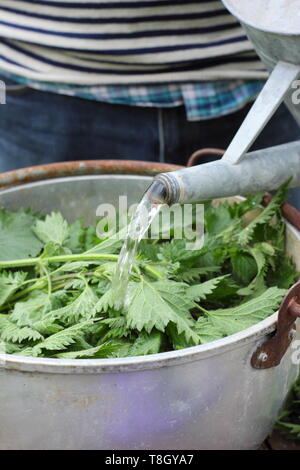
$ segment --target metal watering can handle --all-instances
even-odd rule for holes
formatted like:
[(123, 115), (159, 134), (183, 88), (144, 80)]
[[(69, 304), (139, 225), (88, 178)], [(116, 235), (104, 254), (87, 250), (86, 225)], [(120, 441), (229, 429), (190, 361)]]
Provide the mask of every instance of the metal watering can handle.
[(256, 349), (251, 359), (251, 366), (258, 369), (265, 369), (274, 367), (279, 365), (290, 344), (296, 336), (296, 323), (297, 318), (300, 318), (300, 280), (291, 287), (283, 300), (279, 310), (277, 327), (275, 334)]
[(236, 164), (241, 161), (246, 153), (277, 109), (284, 99), (294, 81), (300, 75), (300, 66), (280, 61), (275, 67), (266, 83), (230, 144), (223, 157), (223, 160), (233, 164)]

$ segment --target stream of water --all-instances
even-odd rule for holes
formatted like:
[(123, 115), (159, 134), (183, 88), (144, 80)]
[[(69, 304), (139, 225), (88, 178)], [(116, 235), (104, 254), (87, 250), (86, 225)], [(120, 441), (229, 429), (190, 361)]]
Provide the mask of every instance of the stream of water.
[(135, 212), (129, 224), (127, 234), (120, 253), (114, 277), (112, 283), (112, 288), (116, 295), (120, 300), (119, 308), (126, 303), (126, 295), (131, 272), (139, 243), (147, 232), (151, 224), (163, 205), (162, 198), (160, 198), (160, 187), (158, 184), (154, 183), (144, 195)]

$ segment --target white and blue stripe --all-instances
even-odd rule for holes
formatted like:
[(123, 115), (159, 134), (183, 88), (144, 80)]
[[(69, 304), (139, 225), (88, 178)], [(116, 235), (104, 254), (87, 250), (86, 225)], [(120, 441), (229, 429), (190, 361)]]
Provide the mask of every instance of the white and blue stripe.
[(223, 79), (258, 79), (266, 77), (266, 72), (239, 24), (224, 8), (220, 0), (175, 0), (77, 1), (0, 0), (0, 68), (10, 73), (38, 81), (79, 85), (124, 85), (181, 83)]

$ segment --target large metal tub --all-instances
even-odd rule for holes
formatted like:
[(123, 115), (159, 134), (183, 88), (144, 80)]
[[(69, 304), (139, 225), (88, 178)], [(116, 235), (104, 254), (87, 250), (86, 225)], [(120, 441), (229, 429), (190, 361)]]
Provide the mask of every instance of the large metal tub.
[[(256, 449), (269, 433), (299, 368), (291, 362), (292, 348), (288, 350), (279, 366), (265, 370), (254, 369), (249, 363), (254, 350), (275, 328), (277, 313), (267, 319), (235, 335), (203, 345), (183, 350), (142, 357), (102, 360), (65, 360), (34, 358), (0, 355), (0, 449), (239, 449)], [(0, 191), (0, 204), (8, 208), (27, 207), (42, 211), (61, 210), (69, 221), (83, 215), (88, 223), (95, 220), (96, 208), (100, 202), (116, 202), (119, 195), (128, 194), (130, 203), (138, 201), (152, 178), (133, 174), (146, 172), (151, 175), (158, 171), (166, 171), (166, 166), (155, 165), (141, 169), (139, 165), (108, 168), (98, 162), (88, 169), (92, 176), (74, 176), (88, 170), (77, 164), (67, 168), (61, 165), (7, 174), (0, 177), (3, 184), (15, 184), (25, 179), (27, 183)], [(288, 224), (288, 252), (292, 254), (300, 270), (300, 236), (298, 231)], [(29, 183), (28, 180), (51, 177), (63, 174), (72, 176)], [(133, 175), (116, 175), (125, 170)], [(109, 171), (111, 175), (95, 175)]]

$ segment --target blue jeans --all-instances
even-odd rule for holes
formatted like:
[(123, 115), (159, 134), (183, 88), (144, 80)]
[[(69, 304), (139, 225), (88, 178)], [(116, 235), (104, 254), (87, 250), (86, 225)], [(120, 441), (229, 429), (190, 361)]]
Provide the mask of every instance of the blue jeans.
[[(169, 108), (143, 108), (97, 102), (39, 91), (20, 86), (15, 87), (14, 83), (6, 81), (7, 85), (7, 105), (0, 105), (0, 172), (23, 167), (53, 162), (86, 159), (103, 159), (107, 158), (158, 161), (181, 164), (185, 164), (191, 153), (200, 148), (211, 147), (226, 148), (249, 110), (251, 104), (230, 115), (205, 121), (188, 122), (186, 119), (184, 106)], [(282, 105), (257, 140), (252, 149), (262, 148), (300, 139), (300, 129), (286, 108)], [(208, 157), (203, 163), (215, 157)]]

